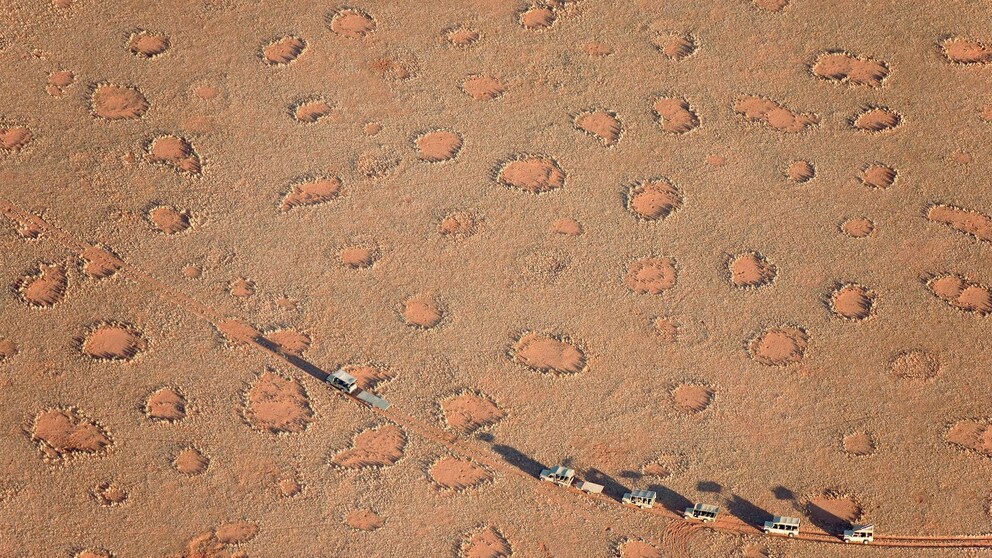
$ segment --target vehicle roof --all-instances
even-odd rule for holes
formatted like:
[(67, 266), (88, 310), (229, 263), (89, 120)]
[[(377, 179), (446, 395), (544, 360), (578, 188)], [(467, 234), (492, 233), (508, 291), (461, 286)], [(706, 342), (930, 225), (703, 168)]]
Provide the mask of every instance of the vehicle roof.
[(874, 526), (873, 524), (854, 524), (856, 525), (852, 525), (852, 531), (858, 531), (873, 530)]
[(788, 525), (793, 525), (798, 526), (800, 523), (800, 518), (781, 516), (774, 516), (772, 523), (778, 523)]
[(706, 504), (702, 503), (696, 503), (693, 509), (704, 511), (715, 513), (719, 511), (719, 507), (715, 505)]
[(332, 376), (348, 383), (353, 383), (357, 381), (355, 377), (349, 374), (342, 369), (340, 369), (331, 373), (331, 377)]
[(568, 476), (566, 477), (574, 476), (574, 470), (563, 466), (558, 465), (551, 468), (549, 471), (553, 474), (560, 476)]
[(652, 499), (656, 498), (656, 492), (648, 490), (634, 490), (630, 493), (632, 497), (645, 498)]

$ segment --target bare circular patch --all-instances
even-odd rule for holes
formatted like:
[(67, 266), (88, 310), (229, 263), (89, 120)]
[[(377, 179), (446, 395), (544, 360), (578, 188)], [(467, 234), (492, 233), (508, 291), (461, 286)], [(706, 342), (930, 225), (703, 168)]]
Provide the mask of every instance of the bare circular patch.
[(554, 159), (546, 156), (534, 155), (518, 155), (501, 164), (496, 176), (499, 184), (533, 194), (543, 193), (562, 188), (565, 184), (565, 173)]
[(748, 350), (752, 359), (761, 364), (769, 366), (783, 366), (799, 362), (804, 358), (807, 348), (809, 339), (807, 334), (802, 328), (787, 326), (769, 328), (763, 331), (748, 343)]
[(666, 178), (660, 177), (637, 182), (629, 188), (626, 198), (627, 209), (640, 219), (647, 221), (659, 221), (663, 220), (682, 206), (683, 198), (677, 187)]
[(530, 332), (522, 335), (514, 345), (512, 355), (515, 361), (535, 371), (558, 374), (576, 374), (585, 370), (587, 365), (586, 358), (583, 350), (575, 343), (567, 339), (534, 332)]
[(147, 342), (139, 331), (130, 325), (116, 322), (104, 322), (90, 328), (83, 337), (80, 347), (83, 354), (97, 360), (120, 361), (127, 361), (132, 359), (147, 348)]
[(641, 294), (660, 294), (676, 285), (677, 277), (677, 271), (674, 259), (667, 257), (646, 257), (634, 261), (629, 266), (624, 280), (625, 284), (631, 291)]
[(941, 360), (937, 354), (926, 350), (914, 349), (900, 352), (889, 361), (889, 372), (898, 378), (909, 380), (932, 380), (941, 372)]

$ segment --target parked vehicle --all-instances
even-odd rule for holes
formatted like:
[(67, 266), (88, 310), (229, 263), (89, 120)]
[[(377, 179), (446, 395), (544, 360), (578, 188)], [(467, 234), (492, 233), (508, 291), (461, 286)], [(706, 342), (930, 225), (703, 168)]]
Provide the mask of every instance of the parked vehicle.
[(544, 481), (551, 482), (560, 486), (567, 487), (571, 486), (574, 479), (575, 474), (574, 470), (563, 466), (556, 466), (550, 469), (543, 469), (540, 474), (540, 479)]
[(634, 505), (643, 509), (648, 509), (653, 507), (657, 496), (655, 491), (645, 490), (634, 490), (634, 491), (623, 494), (622, 501), (625, 504), (629, 504)]
[(328, 383), (335, 388), (350, 394), (354, 392), (358, 388), (357, 383), (357, 379), (353, 376), (345, 372), (342, 368), (332, 373), (326, 378)]
[(715, 520), (719, 511), (719, 506), (711, 505), (701, 503), (697, 503), (692, 507), (686, 508), (683, 514), (686, 519), (691, 519), (703, 522), (710, 522)]
[(867, 544), (874, 541), (874, 528), (873, 524), (854, 524), (851, 529), (844, 530), (843, 539), (845, 543), (858, 543)]
[(783, 535), (791, 537), (795, 537), (799, 532), (800, 518), (780, 516), (773, 516), (773, 520), (764, 522), (763, 531), (767, 534)]

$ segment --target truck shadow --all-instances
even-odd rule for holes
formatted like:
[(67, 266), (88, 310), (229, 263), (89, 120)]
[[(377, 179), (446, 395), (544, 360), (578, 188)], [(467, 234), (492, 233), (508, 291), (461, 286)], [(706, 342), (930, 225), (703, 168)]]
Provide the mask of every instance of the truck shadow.
[(694, 503), (682, 495), (662, 485), (649, 485), (648, 490), (656, 491), (657, 497), (657, 502), (666, 508), (680, 514), (688, 507), (692, 506)]
[(612, 497), (618, 500), (622, 499), (623, 494), (630, 491), (628, 488), (612, 477), (601, 471), (595, 468), (590, 468), (584, 472), (584, 479), (597, 484), (604, 485), (603, 493)]
[(282, 358), (297, 368), (322, 382), (326, 382), (329, 374), (319, 367), (300, 357), (286, 352), (277, 344), (269, 340), (262, 336), (257, 336), (252, 340), (258, 345)]
[(491, 449), (501, 457), (504, 461), (526, 473), (535, 477), (539, 476), (541, 471), (546, 468), (545, 466), (513, 447), (503, 444), (494, 443), (494, 437), (488, 433), (483, 433), (476, 436), (479, 440), (490, 443)]
[(771, 514), (767, 511), (759, 507), (748, 500), (735, 494), (731, 498), (727, 504), (727, 509), (730, 514), (753, 526), (762, 527), (765, 520), (771, 519)]

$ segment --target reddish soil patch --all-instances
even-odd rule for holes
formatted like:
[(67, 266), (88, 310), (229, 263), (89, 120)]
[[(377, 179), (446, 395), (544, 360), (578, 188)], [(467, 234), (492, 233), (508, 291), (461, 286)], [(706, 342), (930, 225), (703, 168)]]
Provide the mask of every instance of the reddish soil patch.
[(933, 352), (917, 349), (902, 351), (890, 360), (888, 366), (889, 372), (898, 378), (910, 380), (930, 380), (936, 377), (940, 372), (942, 367), (940, 357)]
[(104, 550), (84, 549), (75, 554), (73, 558), (113, 558), (113, 555), (108, 551)]
[(677, 271), (674, 259), (666, 257), (647, 257), (636, 260), (629, 265), (624, 281), (627, 288), (636, 293), (657, 295), (675, 286), (677, 279)]
[(467, 533), (462, 542), (459, 554), (460, 558), (508, 558), (513, 552), (510, 542), (499, 530), (492, 526), (487, 526), (473, 532)]
[(249, 425), (259, 430), (275, 434), (284, 433), (296, 433), (304, 431), (313, 419), (313, 415), (308, 394), (302, 384), (295, 379), (285, 377), (267, 370), (257, 378), (244, 394), (245, 406), (244, 414)]
[(663, 131), (673, 134), (683, 134), (699, 127), (700, 123), (699, 117), (688, 101), (680, 97), (661, 97), (655, 99), (652, 104), (653, 114), (657, 122)]
[(933, 294), (950, 305), (961, 310), (978, 314), (984, 316), (992, 313), (992, 289), (971, 281), (962, 276), (951, 274), (937, 275), (928, 281), (927, 285)]
[(565, 183), (565, 174), (556, 161), (549, 157), (533, 155), (519, 155), (502, 164), (497, 173), (497, 181), (505, 186), (535, 194), (542, 193), (562, 188)]
[(81, 350), (85, 355), (97, 360), (120, 361), (127, 361), (132, 359), (147, 348), (147, 342), (138, 330), (127, 324), (112, 322), (105, 322), (97, 325), (89, 329), (82, 339)]
[(290, 64), (302, 55), (305, 51), (307, 47), (307, 43), (303, 38), (291, 35), (286, 35), (273, 40), (264, 46), (261, 51), (261, 56), (265, 64), (273, 66), (284, 66)]
[(815, 177), (815, 166), (809, 161), (800, 160), (792, 163), (786, 168), (785, 173), (786, 177), (791, 181), (800, 184), (805, 183), (811, 180)]
[(502, 96), (507, 91), (507, 86), (497, 78), (486, 75), (472, 75), (465, 79), (461, 84), (461, 88), (464, 93), (476, 101), (494, 100)]
[(465, 392), (441, 401), (440, 406), (445, 422), (448, 427), (465, 434), (469, 434), (481, 429), (494, 425), (507, 416), (506, 412), (497, 405), (494, 401), (483, 395), (470, 392)]
[(591, 42), (583, 45), (582, 48), (583, 52), (591, 56), (600, 57), (608, 56), (613, 54), (614, 50), (611, 46), (604, 43), (596, 42)]
[(47, 81), (46, 93), (54, 97), (62, 97), (65, 93), (66, 89), (75, 83), (75, 76), (73, 72), (69, 71), (57, 71), (49, 74)]
[(12, 339), (6, 338), (0, 338), (0, 363), (16, 355), (18, 351), (17, 345)]
[(406, 81), (415, 78), (419, 73), (419, 63), (416, 57), (405, 51), (374, 59), (369, 65), (369, 69), (381, 79), (388, 81)]
[(228, 292), (233, 296), (237, 298), (247, 298), (253, 296), (256, 292), (256, 284), (251, 280), (244, 278), (238, 278), (229, 283), (228, 288)]
[(852, 127), (860, 131), (875, 133), (886, 131), (896, 128), (901, 122), (902, 118), (900, 114), (890, 109), (883, 107), (868, 107), (851, 117), (850, 122)]
[(627, 209), (640, 219), (648, 221), (656, 221), (663, 220), (682, 206), (683, 200), (681, 193), (671, 182), (664, 178), (656, 178), (636, 183), (631, 186), (627, 194)]
[(646, 542), (637, 540), (632, 540), (624, 543), (619, 547), (619, 554), (620, 558), (664, 558), (664, 554), (658, 549)]
[(804, 358), (809, 339), (805, 331), (796, 327), (774, 327), (765, 330), (749, 342), (748, 347), (749, 353), (756, 362), (769, 366), (783, 366), (799, 362)]
[(305, 351), (310, 347), (312, 340), (306, 333), (291, 329), (277, 329), (264, 334), (265, 339), (275, 343), (282, 352), (296, 356), (302, 356)]
[(662, 479), (667, 479), (685, 472), (688, 466), (684, 457), (673, 454), (665, 454), (659, 456), (654, 460), (642, 466), (641, 471), (644, 475), (652, 476)]
[(286, 211), (296, 208), (317, 205), (330, 201), (339, 197), (343, 186), (341, 180), (336, 177), (321, 177), (298, 182), (290, 186), (290, 190), (285, 194), (279, 206), (280, 211)]
[(90, 110), (94, 116), (108, 120), (129, 120), (140, 119), (146, 112), (150, 105), (146, 98), (137, 88), (112, 84), (99, 84), (94, 89), (90, 101)]
[(428, 471), (431, 480), (443, 489), (463, 490), (477, 487), (493, 479), (493, 473), (486, 468), (469, 460), (456, 458), (451, 456), (445, 456), (433, 464)]
[(875, 225), (870, 219), (864, 218), (854, 218), (844, 221), (841, 225), (841, 231), (848, 236), (855, 238), (864, 238), (872, 235), (875, 229)]
[(773, 282), (778, 272), (777, 266), (758, 252), (749, 251), (734, 256), (728, 260), (727, 267), (730, 274), (730, 281), (736, 287), (750, 289), (759, 288)]
[(383, 467), (395, 464), (403, 455), (407, 440), (405, 433), (396, 426), (389, 424), (381, 427), (366, 430), (356, 435), (352, 442), (351, 447), (337, 452), (330, 460), (330, 464), (336, 467), (355, 469), (374, 467)]
[(293, 118), (298, 122), (306, 124), (311, 124), (315, 123), (331, 114), (334, 110), (334, 105), (322, 98), (301, 100), (290, 107), (290, 112)]
[(32, 139), (33, 135), (29, 128), (25, 126), (6, 126), (0, 125), (0, 149), (7, 152), (15, 152), (24, 148)]
[(680, 330), (680, 324), (674, 318), (662, 316), (654, 319), (652, 323), (655, 334), (662, 339), (671, 343), (677, 342)]
[(980, 240), (992, 243), (992, 217), (980, 212), (946, 204), (937, 204), (930, 207), (927, 213), (927, 218), (932, 221), (946, 225), (960, 232), (971, 235)]
[(377, 514), (371, 510), (367, 509), (362, 509), (349, 512), (344, 519), (346, 524), (353, 529), (364, 531), (373, 531), (382, 527), (384, 523), (383, 519)]
[(992, 46), (976, 40), (962, 37), (952, 37), (942, 40), (939, 45), (944, 55), (948, 61), (958, 64), (984, 64), (992, 61)]
[(762, 9), (772, 12), (780, 12), (789, 4), (789, 0), (751, 0), (754, 5)]
[(513, 360), (535, 371), (559, 374), (576, 374), (585, 370), (587, 364), (585, 354), (577, 345), (566, 339), (538, 333), (530, 332), (521, 336), (513, 347)]
[(949, 429), (945, 435), (945, 439), (949, 442), (968, 450), (977, 452), (988, 456), (992, 456), (992, 427), (987, 420), (964, 419), (957, 422)]
[(580, 113), (574, 117), (573, 123), (577, 129), (586, 133), (597, 139), (604, 147), (610, 147), (617, 144), (623, 132), (623, 127), (616, 113), (603, 109), (592, 109)]
[(339, 260), (343, 266), (353, 269), (362, 269), (371, 267), (375, 262), (378, 256), (378, 251), (375, 247), (357, 245), (359, 246), (352, 246), (341, 249), (338, 253)]
[(163, 135), (155, 138), (148, 144), (145, 159), (151, 163), (164, 165), (172, 168), (178, 172), (197, 176), (201, 174), (202, 170), (200, 158), (193, 146), (187, 139), (174, 135)]
[(129, 494), (125, 488), (113, 482), (107, 482), (99, 485), (94, 488), (92, 493), (94, 498), (103, 506), (114, 506), (123, 504), (127, 501)]
[(807, 512), (814, 523), (821, 527), (845, 527), (858, 521), (862, 513), (862, 506), (851, 496), (828, 492), (822, 495), (811, 498), (807, 504)]
[(567, 236), (580, 236), (583, 232), (583, 227), (577, 220), (570, 218), (561, 218), (552, 222), (549, 229), (554, 233)]
[(444, 216), (438, 224), (438, 233), (447, 238), (458, 240), (467, 238), (476, 232), (477, 224), (477, 219), (470, 211), (453, 211)]
[(90, 246), (82, 251), (80, 256), (83, 261), (83, 271), (88, 277), (98, 280), (108, 278), (114, 275), (121, 267), (120, 260), (115, 255), (104, 248), (97, 246)]
[(538, 31), (550, 28), (556, 20), (555, 10), (550, 7), (537, 5), (528, 8), (519, 13), (518, 20), (519, 24), (525, 29), (533, 31)]
[(478, 29), (465, 27), (457, 27), (448, 30), (443, 34), (450, 45), (459, 48), (467, 48), (473, 46), (481, 39), (482, 35)]
[(168, 386), (160, 389), (151, 394), (148, 398), (145, 405), (145, 413), (150, 419), (172, 423), (181, 420), (186, 417), (186, 400), (183, 394), (178, 388)]
[(177, 234), (184, 231), (188, 230), (190, 226), (190, 216), (187, 212), (179, 210), (170, 206), (156, 206), (149, 210), (147, 214), (147, 218), (158, 232), (169, 235)]
[(869, 318), (873, 313), (875, 306), (876, 294), (865, 286), (853, 283), (849, 283), (836, 288), (830, 295), (830, 309), (837, 316), (848, 320), (859, 321)]
[(780, 103), (760, 96), (746, 96), (738, 99), (734, 104), (734, 111), (753, 122), (759, 122), (775, 130), (788, 133), (797, 133), (819, 124), (819, 117), (813, 113), (800, 113), (786, 107)]
[(697, 41), (693, 35), (686, 33), (660, 33), (651, 40), (651, 44), (660, 52), (670, 59), (678, 61), (686, 58), (696, 52), (697, 48)]
[(881, 87), (889, 72), (888, 64), (868, 57), (863, 57), (841, 51), (829, 51), (819, 54), (810, 69), (814, 76), (827, 80), (852, 85), (862, 85), (876, 88)]
[(444, 319), (444, 311), (440, 304), (433, 295), (426, 293), (420, 293), (412, 296), (403, 302), (401, 313), (402, 320), (408, 325), (418, 329), (430, 329), (438, 325)]
[(97, 423), (73, 408), (60, 408), (43, 410), (35, 417), (31, 433), (33, 440), (46, 459), (59, 459), (64, 460), (77, 455), (94, 455), (103, 453), (110, 448), (113, 442), (109, 434)]
[(303, 489), (303, 485), (295, 478), (281, 478), (276, 483), (276, 491), (279, 496), (285, 498), (291, 498), (301, 493)]
[(741, 550), (741, 558), (770, 558), (772, 555), (771, 550), (760, 544), (745, 544)]
[(351, 39), (358, 39), (366, 36), (374, 32), (376, 28), (376, 21), (371, 15), (361, 10), (353, 8), (347, 8), (336, 11), (329, 17), (329, 26), (332, 31), (339, 36)]
[(414, 145), (417, 151), (418, 158), (422, 161), (434, 163), (451, 160), (457, 157), (463, 146), (463, 138), (459, 133), (448, 130), (433, 130), (417, 136), (414, 140)]
[(247, 542), (254, 538), (258, 531), (258, 527), (252, 523), (244, 522), (236, 522), (221, 525), (214, 529), (198, 534), (187, 541), (184, 546), (184, 550), (178, 554), (173, 555), (169, 558), (247, 558), (247, 554), (240, 551), (232, 551), (229, 546), (236, 545)]
[(873, 438), (869, 433), (863, 432), (855, 432), (845, 435), (842, 439), (842, 446), (846, 454), (854, 456), (866, 456), (875, 452), (876, 444)]
[(895, 169), (887, 165), (880, 163), (871, 163), (862, 168), (858, 175), (860, 182), (866, 186), (878, 189), (885, 189), (891, 186), (896, 180), (898, 173)]
[(195, 476), (204, 473), (208, 468), (211, 460), (199, 450), (190, 446), (179, 451), (173, 459), (173, 467), (180, 473), (187, 476)]
[(43, 263), (39, 263), (37, 272), (30, 273), (21, 279), (18, 286), (18, 293), (21, 299), (28, 304), (35, 307), (50, 307), (63, 300), (67, 291), (68, 283), (67, 270), (65, 264), (50, 265)]
[(373, 390), (379, 388), (384, 384), (395, 378), (395, 374), (386, 368), (379, 366), (351, 364), (342, 367), (344, 371), (356, 378), (357, 383), (360, 388), (366, 390)]
[(142, 30), (131, 34), (127, 42), (127, 49), (136, 56), (143, 58), (154, 58), (164, 53), (170, 48), (171, 44), (170, 38), (166, 34)]
[(708, 386), (691, 384), (685, 384), (676, 387), (671, 393), (672, 398), (676, 407), (680, 410), (687, 413), (698, 413), (708, 408), (712, 401), (715, 394), (714, 390)]

